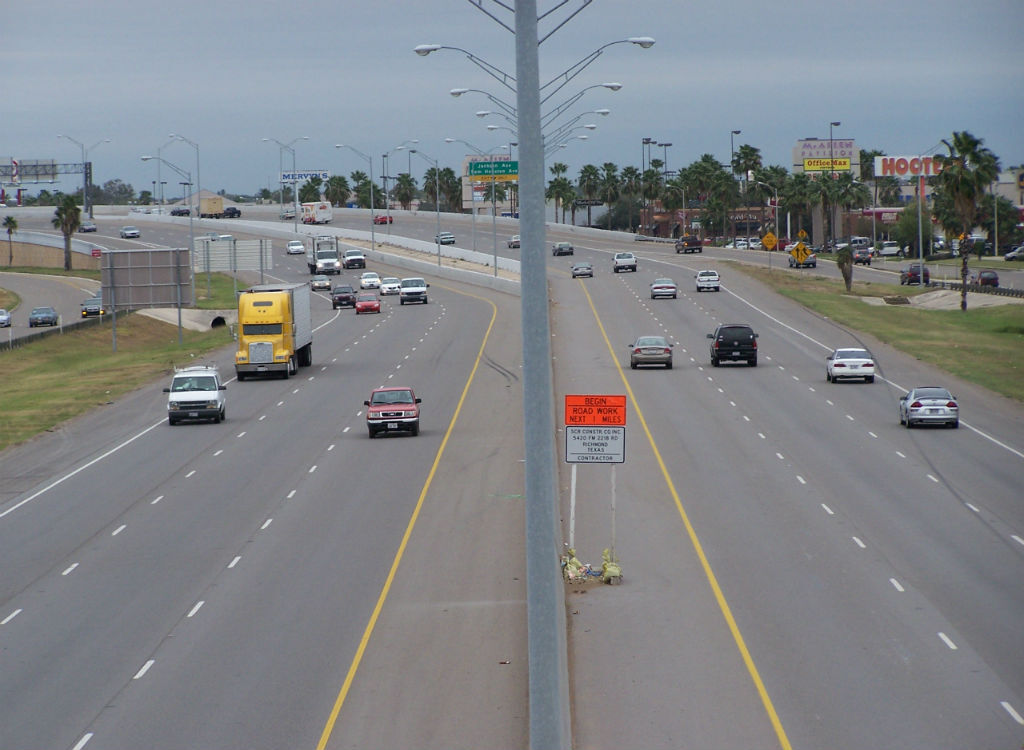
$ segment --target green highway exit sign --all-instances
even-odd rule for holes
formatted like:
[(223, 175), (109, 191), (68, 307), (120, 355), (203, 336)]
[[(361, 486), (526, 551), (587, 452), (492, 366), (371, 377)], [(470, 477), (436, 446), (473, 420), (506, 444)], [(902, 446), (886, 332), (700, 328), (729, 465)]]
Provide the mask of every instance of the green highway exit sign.
[(518, 175), (518, 161), (503, 160), (505, 161), (473, 161), (469, 162), (469, 176), (485, 176)]

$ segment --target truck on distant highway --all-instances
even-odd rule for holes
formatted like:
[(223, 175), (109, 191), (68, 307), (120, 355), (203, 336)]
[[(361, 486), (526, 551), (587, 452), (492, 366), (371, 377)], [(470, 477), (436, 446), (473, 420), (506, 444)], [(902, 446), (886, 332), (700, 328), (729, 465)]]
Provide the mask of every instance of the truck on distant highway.
[(337, 238), (333, 236), (322, 235), (315, 238), (312, 249), (307, 252), (307, 265), (311, 274), (341, 274), (341, 266)]
[(224, 212), (223, 197), (218, 196), (200, 198), (200, 218), (223, 218)]
[(303, 202), (301, 205), (301, 221), (305, 224), (323, 224), (330, 223), (333, 218), (333, 212), (331, 203), (326, 201), (317, 201), (315, 202)]
[(257, 285), (240, 293), (238, 300), (238, 326), (237, 333), (238, 347), (235, 360), (235, 370), (238, 381), (244, 381), (250, 374), (275, 373), (284, 378), (294, 375), (300, 366), (310, 366), (312, 362), (312, 326), (310, 300), (311, 292), (308, 284), (271, 284)]

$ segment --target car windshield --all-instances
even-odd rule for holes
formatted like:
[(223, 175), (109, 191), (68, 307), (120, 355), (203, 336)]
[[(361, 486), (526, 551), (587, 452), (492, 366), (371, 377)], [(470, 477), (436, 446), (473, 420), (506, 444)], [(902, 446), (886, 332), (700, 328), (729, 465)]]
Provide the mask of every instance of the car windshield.
[(209, 376), (194, 376), (196, 377), (175, 378), (172, 388), (172, 392), (197, 391), (216, 391), (217, 387), (216, 378)]
[(412, 392), (408, 390), (396, 390), (394, 391), (382, 391), (374, 393), (370, 403), (374, 404), (410, 404), (414, 403)]

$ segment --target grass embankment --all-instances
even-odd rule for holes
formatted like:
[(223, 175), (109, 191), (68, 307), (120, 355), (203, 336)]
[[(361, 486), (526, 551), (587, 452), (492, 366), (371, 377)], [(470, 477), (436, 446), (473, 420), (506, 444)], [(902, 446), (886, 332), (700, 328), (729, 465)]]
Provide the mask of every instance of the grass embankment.
[[(163, 376), (169, 375), (175, 365), (182, 366), (213, 350), (234, 343), (227, 327), (201, 332), (184, 330), (180, 347), (177, 327), (137, 314), (119, 315), (117, 321), (117, 352), (113, 351), (112, 323), (108, 318), (101, 325), (70, 329), (64, 334), (52, 335), (0, 353), (0, 381), (3, 385), (2, 408), (0, 412), (0, 450), (25, 440)], [(231, 278), (215, 273), (211, 278), (212, 298), (205, 298), (205, 275), (197, 286), (197, 295), (204, 298), (202, 306), (214, 309), (232, 309), (235, 305)]]
[(907, 304), (877, 305), (865, 303), (861, 297), (912, 296), (918, 292), (888, 285), (854, 282), (851, 294), (847, 294), (844, 283), (813, 275), (754, 268), (743, 265), (736, 268), (765, 283), (780, 293), (850, 329), (864, 332), (927, 363), (1015, 400), (1023, 401), (1020, 383), (1024, 370), (1024, 304), (1010, 304), (972, 308), (965, 311), (924, 309)]

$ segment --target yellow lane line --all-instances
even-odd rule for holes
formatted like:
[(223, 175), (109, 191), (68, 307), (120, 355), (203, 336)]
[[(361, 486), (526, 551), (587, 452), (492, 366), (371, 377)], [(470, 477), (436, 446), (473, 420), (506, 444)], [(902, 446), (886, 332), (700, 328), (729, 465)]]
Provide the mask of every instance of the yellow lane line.
[(586, 297), (595, 320), (626, 390), (664, 478), (720, 609), (751, 677), (782, 749), (792, 750), (787, 736), (737, 624), (703, 549), (696, 532), (690, 521), (634, 394), (616, 355), (585, 284), (580, 281), (580, 286)]
[(483, 355), (484, 350), (497, 317), (497, 306), (490, 299), (452, 289), (457, 293), (487, 302), (492, 308), (492, 316), (479, 349), (477, 356), (462, 392), (451, 420), (419, 496), (377, 601), (322, 733), (316, 750), (324, 750), (331, 736), (339, 713), (345, 701), (374, 630), (384, 604), (386, 600), (435, 474)]

